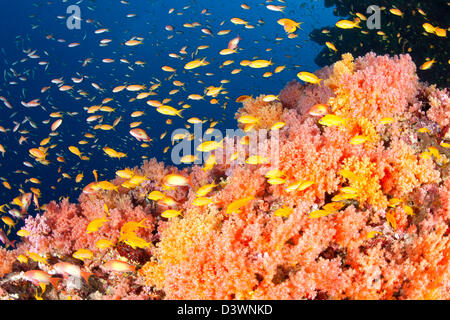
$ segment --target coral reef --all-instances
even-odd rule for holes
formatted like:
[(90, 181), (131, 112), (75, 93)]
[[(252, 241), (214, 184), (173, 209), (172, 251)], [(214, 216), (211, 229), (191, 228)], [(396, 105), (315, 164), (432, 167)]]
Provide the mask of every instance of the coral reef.
[[(231, 161), (216, 165), (210, 170), (197, 166), (180, 170), (152, 160), (145, 162), (141, 168), (128, 169), (110, 184), (96, 182), (97, 188), (85, 189), (77, 204), (51, 202), (42, 215), (26, 218), (24, 240), (13, 250), (0, 249), (0, 298), (8, 299), (450, 299), (450, 195), (448, 124), (450, 109), (448, 91), (419, 82), (414, 64), (409, 56), (380, 56), (371, 53), (355, 59), (348, 53), (338, 62), (315, 73), (326, 79), (323, 86), (290, 82), (280, 94), (280, 102), (264, 102), (262, 97), (247, 100), (236, 116), (248, 115), (259, 119), (256, 128), (270, 129), (275, 122), (286, 122), (279, 132), (279, 167), (274, 170), (269, 163), (248, 163), (239, 166)], [(307, 112), (316, 104), (327, 104), (331, 113), (318, 116)], [(63, 262), (63, 269), (54, 266)]]
[[(342, 29), (334, 25), (315, 29), (310, 33), (309, 37), (323, 48), (314, 60), (318, 66), (326, 66), (339, 61), (342, 53), (349, 52), (356, 57), (367, 53), (367, 44), (370, 44), (370, 49), (379, 55), (409, 54), (418, 67), (434, 58), (435, 64), (431, 69), (418, 69), (418, 75), (422, 81), (435, 84), (443, 89), (449, 85), (448, 74), (448, 60), (449, 50), (447, 42), (448, 26), (448, 19), (445, 13), (449, 11), (450, 2), (443, 0), (428, 1), (412, 0), (408, 1), (398, 0), (380, 0), (375, 3), (369, 0), (354, 1), (350, 0), (324, 0), (325, 7), (333, 8), (333, 13), (340, 20), (348, 20), (359, 22), (360, 28)], [(442, 33), (427, 31), (424, 27), (425, 23), (441, 29)], [(375, 5), (379, 11), (369, 10)], [(379, 22), (379, 27), (375, 27), (371, 24)], [(327, 42), (332, 43), (334, 47), (328, 47)], [(393, 12), (396, 8), (397, 12)]]

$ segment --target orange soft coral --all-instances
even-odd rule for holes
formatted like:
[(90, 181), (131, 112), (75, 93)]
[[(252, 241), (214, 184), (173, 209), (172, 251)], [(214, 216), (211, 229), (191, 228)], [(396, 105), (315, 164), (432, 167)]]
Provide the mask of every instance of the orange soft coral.
[(236, 115), (237, 119), (242, 116), (249, 115), (254, 117), (259, 120), (253, 128), (254, 130), (263, 129), (270, 130), (270, 129), (274, 123), (281, 121), (282, 117), (281, 117), (283, 110), (281, 103), (276, 101), (270, 102), (265, 102), (263, 94), (255, 99), (252, 98), (248, 99), (243, 103), (243, 107), (239, 109)]
[(383, 191), (397, 197), (404, 197), (404, 196), (423, 184), (440, 182), (439, 173), (435, 168), (435, 165), (431, 159), (421, 159), (403, 140), (395, 139), (391, 144), (390, 148), (385, 151), (382, 158), (380, 160), (380, 164), (383, 168), (384, 175), (382, 181)]
[(403, 55), (392, 58), (388, 56), (377, 56), (372, 53), (367, 54), (367, 55), (352, 62), (351, 56), (345, 54), (342, 61), (337, 63), (328, 83), (334, 90), (336, 97), (330, 98), (329, 103), (332, 107), (332, 111), (339, 115), (347, 117), (365, 117), (372, 120), (378, 120), (384, 117), (391, 117), (405, 112), (408, 104), (413, 102), (417, 93), (418, 87), (418, 79), (416, 73), (416, 68), (409, 55)]

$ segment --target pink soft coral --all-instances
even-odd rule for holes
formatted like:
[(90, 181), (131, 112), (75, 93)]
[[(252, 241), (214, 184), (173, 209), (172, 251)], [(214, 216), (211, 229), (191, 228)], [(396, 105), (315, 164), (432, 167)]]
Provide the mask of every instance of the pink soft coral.
[[(268, 129), (274, 122), (284, 121), (287, 125), (279, 131), (279, 169), (284, 180), (281, 184), (271, 184), (265, 176), (272, 167), (267, 164), (251, 164), (223, 163), (210, 170), (197, 166), (181, 170), (150, 160), (132, 171), (145, 177), (145, 181), (136, 188), (80, 195), (79, 204), (50, 203), (42, 216), (28, 218), (24, 229), (32, 233), (13, 251), (0, 250), (0, 258), (5, 261), (0, 269), (0, 276), (28, 269), (31, 265), (13, 263), (16, 256), (27, 251), (38, 252), (50, 261), (45, 270), (49, 271), (55, 261), (73, 261), (72, 254), (79, 249), (93, 250), (95, 258), (79, 264), (93, 273), (93, 283), (86, 284), (86, 290), (97, 289), (88, 296), (93, 299), (372, 299), (450, 299), (450, 265), (449, 204), (450, 184), (446, 149), (440, 147), (441, 156), (423, 157), (423, 152), (440, 143), (447, 124), (448, 92), (423, 85), (420, 92), (414, 65), (409, 56), (390, 57), (371, 54), (355, 59), (348, 53), (336, 65), (317, 71), (318, 75), (327, 79), (323, 87), (290, 82), (280, 95), (281, 102), (265, 103), (261, 97), (247, 102), (237, 116), (248, 114), (260, 119), (260, 127)], [(330, 103), (333, 112), (347, 118), (346, 125), (326, 127), (319, 124), (319, 118), (308, 114), (309, 107), (317, 103)], [(146, 248), (133, 248), (119, 240), (122, 226), (140, 221), (144, 224), (135, 233), (147, 243)], [(163, 205), (146, 197), (151, 191), (159, 191), (171, 198), (182, 216), (166, 219), (161, 216)], [(101, 271), (99, 264), (112, 258), (126, 261), (138, 270), (125, 277)], [(163, 188), (162, 178), (169, 173), (178, 173), (188, 178), (190, 185), (172, 189)], [(216, 184), (208, 195), (212, 203), (202, 206), (193, 205), (198, 188), (211, 183)], [(109, 209), (108, 220), (94, 233), (85, 232), (89, 222), (105, 216), (105, 204)], [(225, 214), (230, 203), (246, 197), (252, 199), (237, 212)], [(289, 184), (307, 180), (315, 182), (304, 190), (286, 190)], [(433, 129), (430, 135), (419, 136), (415, 127), (425, 124)], [(361, 133), (369, 138), (365, 144), (351, 145), (350, 140)], [(113, 247), (100, 249), (96, 244), (100, 238), (112, 241)], [(290, 214), (283, 217), (274, 214), (278, 208), (291, 209)], [(72, 290), (73, 299), (86, 298), (86, 292)], [(261, 141), (270, 153), (275, 148), (266, 137)], [(381, 124), (379, 118), (393, 116), (395, 123)], [(119, 177), (113, 182), (118, 185), (126, 180)], [(320, 218), (312, 215), (318, 211), (326, 214)], [(66, 290), (71, 290), (64, 281), (60, 284)], [(353, 195), (341, 199), (344, 191)], [(428, 103), (431, 107), (427, 112), (422, 110)], [(5, 287), (0, 295), (9, 295)], [(245, 147), (248, 154), (256, 151)]]

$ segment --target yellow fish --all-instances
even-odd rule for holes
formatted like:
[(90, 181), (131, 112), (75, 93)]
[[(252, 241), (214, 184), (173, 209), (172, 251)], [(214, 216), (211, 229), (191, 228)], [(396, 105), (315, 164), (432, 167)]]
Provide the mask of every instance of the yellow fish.
[(273, 64), (271, 60), (270, 61), (261, 59), (259, 60), (257, 60), (251, 61), (249, 65), (248, 66), (252, 68), (264, 68), (269, 66)]
[(273, 124), (270, 129), (273, 130), (279, 130), (285, 126), (287, 124), (284, 122), (277, 122)]
[(209, 152), (215, 150), (219, 148), (223, 148), (223, 140), (219, 142), (215, 141), (206, 141), (197, 146), (196, 150), (198, 151), (205, 152)]
[(93, 252), (87, 249), (80, 249), (76, 251), (72, 256), (75, 258), (83, 261), (87, 259), (92, 259), (93, 257)]
[(266, 181), (270, 184), (273, 185), (278, 185), (286, 183), (286, 180), (282, 178), (278, 177), (272, 177), (274, 178), (270, 178)]
[(396, 8), (391, 8), (389, 11), (393, 14), (399, 16), (403, 16), (403, 15), (402, 11)]
[(185, 64), (184, 69), (189, 70), (197, 68), (201, 66), (204, 66), (208, 64), (208, 62), (205, 62), (206, 58), (202, 58), (204, 59), (197, 59), (189, 62)]
[(318, 218), (327, 216), (333, 213), (332, 211), (320, 210), (314, 210), (316, 211), (312, 211), (309, 215), (310, 218)]
[(181, 215), (182, 210), (178, 210), (177, 212), (177, 210), (169, 209), (170, 210), (165, 210), (161, 215), (162, 217), (167, 218), (173, 218), (179, 215)]
[(371, 231), (367, 234), (366, 239), (371, 239), (375, 237), (377, 235), (382, 235), (382, 232), (376, 231)]
[(267, 157), (262, 157), (258, 155), (251, 155), (246, 161), (247, 164), (251, 164), (255, 165), (260, 164), (266, 164), (270, 162), (270, 159)]
[(420, 70), (427, 70), (431, 68), (436, 61), (437, 60), (433, 59), (424, 63), (420, 66)]
[(207, 197), (199, 197), (193, 200), (192, 205), (197, 206), (204, 206), (214, 202), (213, 200)]
[(213, 183), (209, 184), (208, 184), (201, 187), (196, 191), (196, 195), (199, 197), (203, 197), (207, 195), (208, 193), (212, 191), (212, 189), (216, 187), (217, 185)]
[(429, 33), (435, 33), (436, 28), (429, 23), (425, 23), (422, 25), (426, 32)]
[(274, 213), (275, 216), (284, 217), (288, 217), (293, 213), (293, 209), (291, 208), (278, 208)]
[(392, 229), (396, 230), (397, 229), (397, 225), (396, 220), (394, 216), (391, 212), (387, 212), (389, 213), (386, 213), (386, 219), (389, 224), (392, 228)]
[(359, 25), (360, 21), (356, 22), (348, 20), (341, 20), (336, 23), (336, 25), (337, 27), (343, 29), (351, 29), (356, 27), (357, 28), (362, 28)]
[(101, 239), (96, 242), (96, 247), (100, 249), (106, 249), (111, 248), (114, 244), (113, 242), (107, 239)]
[(325, 43), (328, 48), (336, 52), (338, 51), (334, 44), (330, 42), (326, 41), (328, 42)]
[(395, 122), (395, 119), (391, 117), (385, 117), (381, 119), (380, 118), (380, 123), (385, 124), (389, 124)]
[(350, 140), (350, 144), (357, 145), (364, 143), (367, 141), (368, 141), (368, 137), (363, 135), (358, 135), (354, 137)]
[(321, 118), (318, 122), (323, 125), (328, 126), (340, 126), (345, 124), (345, 119), (344, 119), (339, 116), (331, 114), (326, 114), (325, 116)]
[(259, 120), (259, 119), (253, 116), (247, 115), (243, 115), (237, 119), (239, 123), (248, 124), (253, 124), (258, 122)]
[(109, 221), (110, 220), (105, 218), (107, 217), (105, 216), (102, 218), (96, 219), (90, 222), (87, 227), (86, 231), (89, 235), (89, 233), (97, 232), (99, 229), (99, 228), (103, 226), (105, 222)]
[(167, 115), (173, 116), (176, 115), (182, 118), (181, 112), (185, 109), (178, 110), (170, 106), (164, 105), (161, 106), (157, 107), (157, 111), (162, 114)]
[(80, 151), (77, 147), (73, 146), (69, 146), (68, 148), (70, 152), (80, 157), (81, 160), (82, 155), (81, 157), (81, 153)]

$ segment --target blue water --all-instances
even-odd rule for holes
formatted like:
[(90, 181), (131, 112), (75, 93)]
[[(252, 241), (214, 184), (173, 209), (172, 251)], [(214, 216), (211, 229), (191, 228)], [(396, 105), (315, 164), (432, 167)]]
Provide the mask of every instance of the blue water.
[[(170, 145), (170, 133), (177, 128), (182, 128), (190, 117), (219, 121), (217, 129), (236, 128), (235, 112), (241, 106), (233, 101), (241, 95), (277, 94), (300, 71), (316, 71), (319, 67), (313, 62), (322, 47), (311, 41), (308, 34), (314, 29), (334, 25), (339, 19), (320, 1), (295, 1), (277, 2), (245, 1), (252, 8), (246, 11), (240, 7), (242, 1), (160, 1), (130, 0), (128, 5), (118, 0), (78, 1), (37, 1), (22, 0), (8, 2), (0, 11), (1, 65), (0, 93), (13, 107), (12, 111), (0, 103), (0, 125), (10, 131), (0, 134), (0, 142), (6, 149), (5, 157), (0, 157), (0, 177), (13, 187), (9, 190), (0, 185), (0, 205), (7, 203), (20, 194), (20, 189), (27, 193), (31, 187), (39, 188), (42, 194), (41, 205), (64, 196), (75, 202), (83, 187), (93, 180), (92, 170), (96, 169), (101, 179), (113, 179), (116, 170), (141, 165), (143, 156), (154, 157), (171, 165), (170, 152), (163, 154), (164, 148)], [(48, 136), (53, 118), (48, 125), (41, 122), (49, 118), (49, 113), (58, 111), (63, 113), (63, 123), (58, 130), (59, 136), (53, 137), (49, 145), (56, 144), (49, 152), (50, 165), (44, 167), (29, 156), (28, 149), (39, 146), (40, 141)], [(92, 130), (94, 125), (86, 122), (88, 115), (83, 108), (99, 104), (107, 96), (115, 99), (107, 105), (117, 109), (111, 114), (96, 112), (105, 116), (103, 123), (110, 124), (118, 117), (123, 119), (113, 131)], [(165, 125), (166, 118), (144, 102), (149, 99), (160, 100), (171, 97), (170, 105), (180, 109), (179, 102), (183, 101), (193, 107), (182, 112), (184, 118), (171, 117), (173, 124)], [(211, 85), (218, 86), (223, 78), (231, 81), (223, 86), (229, 94), (218, 96), (219, 104), (213, 105), (206, 101), (188, 101), (187, 96), (192, 93), (203, 94), (204, 88)], [(125, 91), (112, 93), (114, 87), (127, 84), (144, 84), (148, 87), (161, 81), (157, 96), (151, 96), (146, 99), (129, 102), (138, 93)], [(268, 78), (261, 77), (268, 69), (254, 69), (239, 66), (240, 60), (269, 59), (275, 62), (270, 71), (279, 65), (286, 65), (285, 70)], [(129, 124), (134, 121), (144, 121), (141, 126), (153, 139), (150, 148), (141, 148), (140, 143), (129, 134)], [(81, 8), (81, 30), (69, 30), (66, 26), (66, 8), (75, 3)], [(191, 55), (199, 45), (209, 45), (209, 49), (201, 50), (196, 57), (205, 57), (211, 64), (188, 72), (183, 71), (184, 64), (193, 59)], [(281, 26), (276, 23), (281, 17), (303, 22), (297, 38), (289, 39)], [(218, 52), (227, 47), (228, 41), (237, 36), (241, 37), (239, 53), (222, 57)], [(61, 92), (50, 80), (61, 77), (76, 89), (70, 92)], [(102, 150), (105, 145), (128, 155), (121, 160), (108, 158)], [(83, 161), (67, 150), (70, 145), (77, 146), (91, 160)], [(17, 132), (12, 132), (14, 121), (22, 122), (27, 116), (37, 125), (36, 129), (24, 122)], [(176, 87), (171, 83), (174, 79), (185, 83), (185, 89), (172, 96), (167, 93)], [(256, 28), (249, 29), (230, 23), (232, 17), (244, 19)], [(122, 44), (135, 36), (144, 38), (143, 45), (128, 47)], [(38, 98), (44, 108), (25, 108), (20, 104)], [(178, 53), (184, 45), (188, 54), (183, 61), (169, 57), (169, 53)], [(40, 58), (19, 62), (27, 56), (22, 50), (35, 49)], [(284, 13), (271, 11), (266, 8), (267, 4), (288, 5)], [(160, 69), (165, 65), (178, 69), (175, 77), (168, 81), (170, 74)], [(145, 116), (133, 119), (129, 115), (136, 110), (145, 111)], [(81, 84), (73, 84), (70, 77), (87, 76)], [(80, 184), (74, 183), (75, 176), (83, 171), (85, 178)], [(31, 177), (37, 177), (42, 183), (36, 186), (26, 180)], [(182, 24), (199, 22), (202, 27), (186, 28)], [(105, 38), (113, 40), (107, 46), (99, 47), (100, 40)], [(232, 65), (219, 68), (223, 61), (230, 59), (236, 61)], [(98, 142), (82, 137), (85, 133), (93, 133)], [(18, 80), (10, 69), (26, 77), (26, 81)], [(217, 31), (226, 29), (232, 30), (228, 35), (218, 36)], [(93, 32), (100, 28), (108, 28), (110, 32), (99, 34)], [(203, 34), (201, 28), (209, 28), (214, 36)], [(105, 90), (100, 92), (91, 86), (93, 81)], [(18, 142), (20, 135), (29, 138), (21, 146)], [(236, 68), (242, 68), (242, 73), (233, 75), (229, 72)], [(66, 163), (57, 163), (56, 156), (64, 156)], [(88, 57), (93, 61), (83, 68), (82, 62)], [(83, 98), (76, 90), (85, 90), (89, 96)], [(103, 58), (115, 59), (115, 63), (102, 63)], [(49, 62), (48, 68), (37, 64), (40, 60)], [(31, 169), (22, 164), (27, 160), (35, 166)], [(81, 46), (69, 48), (68, 43), (79, 42)], [(132, 63), (138, 60), (146, 62), (144, 67)], [(77, 145), (80, 140), (90, 141), (88, 145)], [(72, 178), (59, 180), (63, 172)], [(168, 135), (162, 140), (158, 137), (166, 130)], [(47, 92), (41, 94), (41, 88), (51, 86)], [(118, 62), (122, 58), (129, 60), (130, 64)], [(167, 25), (173, 26), (173, 31), (164, 30)], [(176, 9), (172, 14), (167, 13), (171, 7)], [(66, 112), (79, 112), (74, 117)], [(137, 14), (127, 19), (126, 14)], [(19, 130), (29, 130), (22, 135)], [(204, 8), (208, 14), (200, 14)], [(207, 77), (207, 71), (215, 74)], [(16, 172), (23, 169), (27, 174)]]

